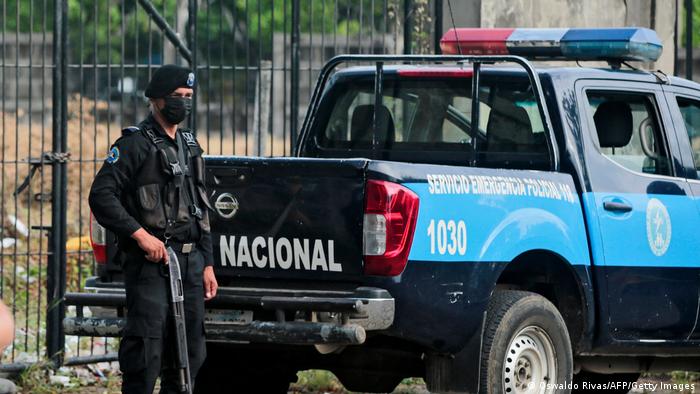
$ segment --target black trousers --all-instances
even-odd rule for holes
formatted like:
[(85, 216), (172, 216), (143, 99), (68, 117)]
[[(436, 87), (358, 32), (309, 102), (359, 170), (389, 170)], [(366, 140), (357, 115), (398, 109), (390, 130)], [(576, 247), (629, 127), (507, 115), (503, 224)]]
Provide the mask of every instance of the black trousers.
[[(153, 393), (157, 377), (161, 377), (161, 393), (177, 393), (177, 372), (174, 368), (173, 340), (174, 339), (169, 300), (169, 280), (166, 276), (161, 263), (150, 262), (142, 255), (124, 254), (122, 260), (122, 265), (124, 272), (127, 303), (127, 322), (120, 345), (119, 354), (120, 368), (122, 372), (122, 394)], [(203, 278), (204, 258), (196, 249), (188, 255), (178, 253), (183, 282), (188, 351), (192, 383), (206, 356), (206, 350), (203, 321), (204, 315), (204, 299)]]

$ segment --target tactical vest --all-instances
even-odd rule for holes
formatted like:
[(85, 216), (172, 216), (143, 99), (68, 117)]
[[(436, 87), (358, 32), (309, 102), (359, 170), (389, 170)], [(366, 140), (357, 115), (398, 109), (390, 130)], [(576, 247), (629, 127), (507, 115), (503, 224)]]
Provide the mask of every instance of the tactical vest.
[(205, 180), (203, 152), (192, 133), (183, 130), (176, 133), (176, 141), (177, 149), (152, 129), (147, 127), (137, 127), (133, 126), (123, 130), (122, 134), (141, 132), (152, 144), (156, 153), (156, 160), (146, 160), (138, 175), (144, 180), (136, 185), (135, 208), (139, 214), (142, 224), (153, 233), (168, 239), (179, 235), (190, 229), (193, 218), (199, 224), (200, 234), (210, 231), (209, 221), (207, 208), (211, 209), (205, 190)]

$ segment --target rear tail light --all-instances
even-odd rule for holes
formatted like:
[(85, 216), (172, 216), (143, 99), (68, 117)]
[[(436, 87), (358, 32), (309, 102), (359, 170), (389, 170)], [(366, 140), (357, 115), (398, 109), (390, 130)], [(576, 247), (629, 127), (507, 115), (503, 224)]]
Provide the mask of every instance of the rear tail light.
[(95, 259), (98, 264), (106, 264), (107, 260), (106, 235), (106, 229), (98, 223), (93, 214), (91, 212), (90, 217), (90, 239)]
[(419, 197), (410, 190), (401, 185), (385, 181), (367, 180), (363, 230), (363, 250), (365, 266), (363, 271), (368, 275), (393, 276), (401, 274), (406, 266), (415, 228), (419, 204)]

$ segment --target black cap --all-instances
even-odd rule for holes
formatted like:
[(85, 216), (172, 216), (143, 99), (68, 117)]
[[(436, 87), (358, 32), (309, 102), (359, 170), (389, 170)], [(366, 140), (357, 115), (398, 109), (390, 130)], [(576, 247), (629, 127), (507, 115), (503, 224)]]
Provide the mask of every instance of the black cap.
[(145, 96), (149, 98), (161, 98), (167, 96), (180, 87), (190, 88), (194, 89), (195, 83), (195, 77), (193, 72), (188, 68), (171, 64), (167, 64), (157, 69), (154, 73), (145, 91)]

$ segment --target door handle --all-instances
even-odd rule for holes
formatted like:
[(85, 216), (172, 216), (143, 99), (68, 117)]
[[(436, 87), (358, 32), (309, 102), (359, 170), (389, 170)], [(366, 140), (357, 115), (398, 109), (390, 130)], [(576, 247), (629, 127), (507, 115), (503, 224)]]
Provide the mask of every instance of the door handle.
[(603, 204), (603, 208), (608, 211), (619, 212), (628, 212), (632, 211), (633, 207), (630, 204), (622, 202), (610, 201), (605, 201)]

